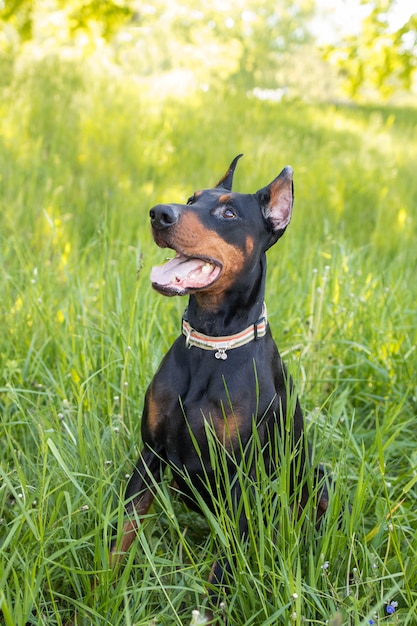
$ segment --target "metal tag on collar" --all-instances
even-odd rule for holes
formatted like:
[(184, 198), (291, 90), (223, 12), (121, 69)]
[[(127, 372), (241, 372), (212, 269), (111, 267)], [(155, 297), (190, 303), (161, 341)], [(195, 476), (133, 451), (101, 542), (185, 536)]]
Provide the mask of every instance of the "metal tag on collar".
[(225, 360), (229, 357), (228, 356), (226, 352), (227, 347), (219, 347), (215, 353), (215, 358), (219, 360)]

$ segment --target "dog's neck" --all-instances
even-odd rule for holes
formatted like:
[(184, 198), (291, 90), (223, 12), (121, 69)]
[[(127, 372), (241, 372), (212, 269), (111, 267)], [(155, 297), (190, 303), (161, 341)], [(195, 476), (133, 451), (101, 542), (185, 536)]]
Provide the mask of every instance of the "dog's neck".
[(190, 295), (187, 312), (187, 317), (190, 324), (197, 331), (213, 337), (217, 337), (239, 333), (251, 325), (256, 323), (261, 317), (264, 300), (266, 267), (266, 259), (259, 264), (257, 269), (258, 277), (253, 282), (252, 290), (245, 289), (245, 281), (242, 281), (242, 286), (236, 284), (225, 294), (210, 294), (210, 292), (200, 292)]

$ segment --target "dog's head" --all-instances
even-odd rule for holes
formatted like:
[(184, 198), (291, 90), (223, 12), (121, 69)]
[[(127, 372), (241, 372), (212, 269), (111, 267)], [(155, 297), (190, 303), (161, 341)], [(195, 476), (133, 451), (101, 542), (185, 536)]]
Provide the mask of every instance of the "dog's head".
[(243, 155), (238, 155), (233, 161), (226, 173), (214, 188), (197, 191), (188, 199), (187, 204), (161, 204), (151, 208), (150, 215), (153, 235), (158, 247), (174, 249), (176, 256), (161, 266), (154, 267), (151, 274), (153, 288), (166, 295), (183, 295), (199, 291), (223, 292), (231, 289), (242, 275), (252, 271), (259, 263), (263, 253), (281, 237), (290, 221), (293, 203), (293, 192), (292, 169), (288, 166), (268, 185), (253, 194), (243, 194), (232, 191), (233, 176), (238, 159)]

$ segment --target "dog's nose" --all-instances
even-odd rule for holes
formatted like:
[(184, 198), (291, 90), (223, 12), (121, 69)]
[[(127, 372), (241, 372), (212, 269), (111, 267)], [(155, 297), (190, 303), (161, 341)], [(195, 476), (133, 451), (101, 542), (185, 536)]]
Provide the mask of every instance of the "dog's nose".
[(150, 214), (151, 224), (153, 228), (158, 229), (163, 229), (173, 225), (177, 223), (179, 216), (179, 210), (175, 206), (171, 205), (160, 204), (154, 207), (150, 210)]

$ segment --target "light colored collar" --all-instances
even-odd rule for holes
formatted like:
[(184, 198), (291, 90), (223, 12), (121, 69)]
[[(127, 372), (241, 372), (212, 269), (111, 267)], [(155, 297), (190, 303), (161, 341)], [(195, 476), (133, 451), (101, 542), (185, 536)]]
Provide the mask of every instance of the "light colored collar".
[(265, 303), (263, 303), (262, 313), (260, 318), (256, 322), (239, 333), (227, 336), (212, 337), (199, 332), (193, 329), (186, 318), (186, 310), (182, 322), (182, 331), (186, 338), (186, 345), (189, 349), (193, 346), (206, 350), (215, 351), (215, 359), (226, 360), (228, 356), (225, 351), (243, 346), (252, 341), (265, 336), (268, 324), (267, 317), (267, 311)]

